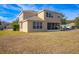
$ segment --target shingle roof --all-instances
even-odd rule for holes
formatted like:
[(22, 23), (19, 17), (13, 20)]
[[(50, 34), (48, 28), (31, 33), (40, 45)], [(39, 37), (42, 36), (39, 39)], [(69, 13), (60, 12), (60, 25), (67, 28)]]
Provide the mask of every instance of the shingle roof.
[(63, 14), (55, 11), (49, 10), (42, 10), (38, 12), (38, 14), (43, 11), (49, 11), (54, 13), (59, 14), (63, 16), (65, 16)]
[(23, 12), (29, 12), (36, 13), (37, 15), (37, 11), (29, 10), (23, 10)]
[(30, 17), (25, 20), (35, 20), (44, 21), (42, 19), (37, 16), (32, 16), (34, 17)]

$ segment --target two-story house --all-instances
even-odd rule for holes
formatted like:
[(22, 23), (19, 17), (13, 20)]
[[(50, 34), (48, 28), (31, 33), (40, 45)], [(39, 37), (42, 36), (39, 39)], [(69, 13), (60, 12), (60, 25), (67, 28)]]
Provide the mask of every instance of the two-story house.
[(59, 30), (60, 28), (61, 20), (63, 17), (64, 16), (60, 13), (54, 11), (48, 10), (43, 10), (39, 12), (29, 11), (23, 11), (23, 14), (22, 12), (19, 18), (19, 22), (20, 28), (19, 30), (23, 32), (28, 32), (41, 31), (48, 31)]

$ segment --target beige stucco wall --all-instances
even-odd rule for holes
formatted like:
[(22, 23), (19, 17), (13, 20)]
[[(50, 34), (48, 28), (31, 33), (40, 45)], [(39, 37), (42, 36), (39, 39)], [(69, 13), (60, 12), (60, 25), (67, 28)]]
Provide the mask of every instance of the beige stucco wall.
[(20, 21), (19, 23), (19, 27), (20, 25), (19, 30), (21, 32), (24, 30), (20, 27), (22, 26)]
[(37, 16), (37, 14), (32, 12), (23, 12), (19, 17), (19, 22), (24, 20), (30, 17), (31, 16)]
[[(49, 22), (45, 21), (41, 21), (42, 23), (42, 29), (33, 29), (33, 21), (31, 20), (29, 21), (27, 21), (23, 23), (23, 27), (21, 31), (22, 32), (41, 32), (48, 31), (47, 28), (47, 23)], [(40, 22), (40, 21), (39, 20), (39, 22)], [(51, 21), (51, 23), (52, 23), (52, 22)]]
[(22, 26), (22, 27), (24, 26), (20, 24), (24, 23), (22, 22), (23, 20), (23, 12), (19, 17), (19, 24), (20, 26), (19, 31), (23, 32), (22, 31), (24, 30), (20, 27)]
[[(19, 31), (24, 32), (28, 32), (28, 21), (26, 21), (26, 15), (28, 17), (33, 16), (37, 16), (37, 14), (30, 12), (23, 12), (19, 17), (19, 23), (20, 27)], [(21, 27), (22, 25), (22, 29)]]
[(49, 18), (45, 16), (45, 20), (48, 22), (57, 23), (61, 23), (61, 18), (58, 18), (59, 15), (57, 14), (53, 14), (53, 18)]
[(19, 25), (23, 27), (20, 27), (20, 31), (23, 32), (28, 32), (28, 21), (24, 21), (26, 22), (20, 23), (21, 24)]
[(28, 21), (27, 21), (23, 23), (23, 32), (28, 32)]
[[(39, 12), (38, 17), (42, 18), (41, 19), (46, 21), (47, 22), (57, 23), (61, 23), (62, 16), (61, 15), (51, 11), (44, 10), (44, 11)], [(53, 17), (53, 18), (46, 17), (46, 12), (50, 12)], [(60, 16), (60, 18), (57, 17)]]
[[(20, 31), (24, 32), (28, 32), (41, 31), (48, 31), (47, 28), (47, 24), (48, 22), (53, 23), (60, 23), (61, 25), (61, 21), (59, 21), (63, 18), (62, 17), (60, 14), (52, 13), (53, 18), (50, 18), (46, 17), (46, 12), (48, 11), (43, 11), (39, 13), (38, 16), (38, 17), (42, 18), (40, 19), (44, 21), (36, 20), (28, 20), (24, 19), (27, 17), (25, 16), (33, 15), (31, 16), (36, 16), (38, 15), (34, 14), (28, 12), (20, 15), (19, 20), (19, 21), (27, 20), (23, 22), (22, 28), (20, 28)], [(42, 29), (33, 29), (33, 21), (38, 21), (42, 22)], [(61, 16), (61, 18), (58, 18), (58, 16)], [(21, 25), (20, 21), (19, 23)]]
[(43, 21), (44, 19), (44, 12), (45, 11), (41, 12), (38, 13), (38, 17), (40, 17)]
[(23, 21), (23, 12), (19, 17), (19, 22), (22, 21)]
[(33, 32), (38, 31), (36, 32), (41, 31), (47, 31), (46, 27), (47, 28), (45, 21), (44, 23), (44, 21), (42, 21), (42, 29), (33, 29), (33, 21), (28, 21), (28, 32)]
[[(61, 23), (61, 21), (60, 21), (62, 17), (61, 15), (51, 11), (44, 11), (44, 20), (46, 20), (48, 22), (57, 23)], [(53, 18), (46, 17), (46, 12), (50, 12), (53, 17)], [(58, 18), (59, 15), (61, 18)]]

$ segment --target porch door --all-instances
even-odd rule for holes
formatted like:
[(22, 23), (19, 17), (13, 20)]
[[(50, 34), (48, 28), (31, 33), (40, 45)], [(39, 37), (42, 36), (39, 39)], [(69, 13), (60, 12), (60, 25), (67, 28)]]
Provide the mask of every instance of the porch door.
[(47, 23), (47, 29), (50, 30), (54, 30), (55, 29), (54, 26), (55, 26), (54, 23)]

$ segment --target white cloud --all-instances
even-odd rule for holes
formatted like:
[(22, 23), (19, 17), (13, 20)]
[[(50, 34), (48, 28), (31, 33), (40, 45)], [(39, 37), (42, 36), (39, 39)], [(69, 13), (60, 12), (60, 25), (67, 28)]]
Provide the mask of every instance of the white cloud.
[(19, 4), (17, 5), (22, 8), (24, 10), (34, 10), (38, 11), (38, 10), (35, 5), (29, 4), (31, 5), (27, 4), (29, 5)]
[(61, 10), (60, 12), (64, 14), (65, 17), (69, 20), (74, 20), (76, 16), (77, 18), (79, 15), (79, 10)]
[(45, 9), (52, 10), (57, 10), (52, 6), (44, 5), (40, 8), (43, 10)]
[(11, 17), (7, 18), (9, 17), (0, 16), (0, 20), (2, 21), (11, 22), (17, 19), (14, 18), (16, 17)]
[[(72, 10), (66, 10), (66, 9), (63, 9), (63, 10), (57, 10), (57, 8), (55, 8), (54, 6), (48, 6), (48, 4), (43, 4), (41, 7), (38, 7), (35, 5), (34, 4), (17, 4), (17, 6), (19, 6), (19, 7), (17, 7), (13, 5), (3, 4), (2, 6), (7, 9), (13, 10), (16, 11), (16, 12), (20, 10), (20, 8), (19, 7), (21, 7), (23, 10), (35, 10), (35, 11), (43, 10), (44, 9), (54, 10), (54, 11), (57, 11), (62, 13), (65, 14), (65, 15), (68, 19), (73, 19), (79, 15), (79, 9), (75, 10), (72, 11)], [(4, 10), (0, 10), (0, 13), (2, 15), (2, 14), (8, 14), (11, 15), (12, 17), (3, 17), (3, 16), (0, 16), (0, 19), (8, 21), (7, 20), (10, 20), (11, 21), (11, 20), (15, 20), (16, 19), (16, 17), (19, 14), (19, 12), (18, 13), (10, 12), (4, 9)], [(79, 8), (79, 5), (77, 4), (75, 6)], [(16, 10), (18, 10), (16, 11)], [(14, 16), (14, 17), (13, 17)]]
[(57, 9), (52, 6), (49, 6), (45, 4), (41, 5), (43, 6), (37, 7), (36, 5), (32, 4), (26, 4), (28, 5), (24, 4), (16, 4), (24, 10), (31, 10), (38, 11), (46, 9), (50, 10), (59, 11)]
[[(16, 15), (16, 13), (20, 12), (20, 8), (18, 7), (13, 6), (15, 5), (6, 4), (2, 4), (4, 5), (0, 5), (4, 8), (0, 9), (0, 15), (3, 14), (1, 15), (7, 14), (12, 15)], [(15, 13), (11, 12), (10, 10), (13, 10), (17, 12)], [(6, 10), (7, 9), (9, 10)]]
[(3, 21), (7, 21), (9, 19), (6, 17), (0, 16), (0, 20)]
[(7, 9), (18, 10), (21, 8), (17, 7), (16, 7), (12, 5), (8, 4), (3, 4), (2, 6)]

